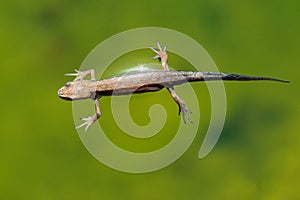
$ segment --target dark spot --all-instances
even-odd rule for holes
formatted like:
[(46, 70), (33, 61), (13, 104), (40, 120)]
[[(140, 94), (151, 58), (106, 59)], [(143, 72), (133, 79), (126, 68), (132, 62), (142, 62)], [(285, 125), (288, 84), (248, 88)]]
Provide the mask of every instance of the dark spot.
[(71, 86), (71, 83), (69, 82), (68, 81), (65, 85), (65, 87), (67, 87)]

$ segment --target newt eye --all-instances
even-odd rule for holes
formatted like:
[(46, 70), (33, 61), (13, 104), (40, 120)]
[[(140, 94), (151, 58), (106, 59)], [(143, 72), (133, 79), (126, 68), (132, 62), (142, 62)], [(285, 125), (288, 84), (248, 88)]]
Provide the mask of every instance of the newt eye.
[(71, 83), (69, 82), (68, 81), (65, 85), (65, 87), (67, 87), (71, 86)]

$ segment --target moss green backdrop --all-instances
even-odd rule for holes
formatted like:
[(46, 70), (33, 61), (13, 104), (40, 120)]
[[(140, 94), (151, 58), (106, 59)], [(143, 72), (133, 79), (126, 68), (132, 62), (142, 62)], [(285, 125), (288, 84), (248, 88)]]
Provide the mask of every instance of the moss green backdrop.
[[(1, 68), (0, 89), (1, 98), (0, 181), (0, 199), (295, 199), (299, 198), (300, 172), (300, 136), (299, 132), (300, 104), (299, 58), (300, 46), (300, 2), (291, 0), (237, 1), (158, 1), (60, 1), (56, 0), (47, 2), (35, 0), (25, 1), (2, 1), (0, 9), (0, 64)], [(86, 56), (98, 43), (119, 32), (134, 28), (152, 26), (170, 28), (186, 34), (198, 41), (209, 53), (216, 63), (220, 71), (276, 77), (291, 80), (290, 84), (271, 83), (269, 82), (225, 83), (227, 95), (227, 115), (224, 130), (216, 146), (208, 156), (201, 160), (197, 157), (210, 117), (210, 102), (206, 87), (203, 83), (192, 85), (197, 89), (201, 113), (200, 129), (193, 144), (181, 158), (171, 165), (161, 170), (146, 174), (129, 174), (116, 171), (105, 166), (92, 157), (82, 144), (74, 127), (71, 103), (57, 98), (57, 90), (70, 79), (62, 75), (79, 67)], [(112, 132), (107, 135), (113, 142), (131, 151), (142, 152), (158, 149), (169, 141), (173, 136), (163, 132), (156, 138), (143, 141), (112, 133), (117, 129), (111, 117), (110, 97), (100, 100), (103, 110), (103, 117), (100, 121), (107, 130), (112, 127)], [(138, 124), (145, 125), (149, 123), (148, 110), (152, 101), (163, 101), (168, 113), (167, 126), (178, 120), (176, 105), (165, 90), (156, 94), (134, 97), (130, 105), (132, 115)], [(124, 63), (124, 70), (131, 65), (148, 60), (153, 54), (147, 51), (140, 51), (121, 57), (124, 62), (116, 61), (117, 65)], [(174, 55), (170, 66), (186, 69), (192, 67)], [(107, 75), (120, 72), (111, 70)], [(89, 110), (86, 115), (92, 114)]]

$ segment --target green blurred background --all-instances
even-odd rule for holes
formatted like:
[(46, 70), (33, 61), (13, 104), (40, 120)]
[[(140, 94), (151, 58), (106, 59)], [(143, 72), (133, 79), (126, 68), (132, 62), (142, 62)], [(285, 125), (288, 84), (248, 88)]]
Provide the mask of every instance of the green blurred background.
[[(57, 1), (18, 1), (1, 1), (0, 13), (1, 69), (0, 89), (1, 95), (0, 191), (0, 199), (300, 199), (300, 173), (300, 138), (299, 131), (300, 105), (299, 57), (300, 47), (300, 2), (295, 0), (231, 1), (155, 1)], [(192, 145), (184, 155), (171, 165), (161, 170), (146, 174), (127, 174), (108, 168), (92, 157), (82, 144), (74, 127), (71, 103), (57, 98), (57, 90), (70, 79), (62, 75), (79, 67), (86, 56), (97, 44), (111, 36), (125, 30), (146, 26), (153, 26), (169, 28), (185, 33), (199, 42), (210, 54), (221, 71), (277, 77), (291, 80), (290, 84), (271, 83), (269, 82), (225, 83), (227, 94), (227, 117), (222, 135), (216, 146), (208, 156), (201, 160), (197, 157), (210, 117), (209, 100), (205, 85), (200, 83), (192, 85), (204, 94), (201, 100), (201, 120), (199, 132)], [(143, 98), (150, 99), (164, 98), (168, 113), (168, 123), (179, 120), (172, 112), (177, 113), (177, 108), (166, 91), (162, 91), (155, 95), (139, 96), (132, 100), (131, 104), (143, 109)], [(125, 148), (130, 146), (131, 150), (143, 151), (140, 141), (124, 137), (124, 141), (113, 135), (108, 136)], [(170, 135), (161, 133), (157, 140), (146, 147), (152, 150), (158, 148), (171, 139)], [(141, 115), (131, 108), (133, 116), (142, 126), (144, 122), (139, 120), (142, 115), (147, 115), (147, 109)], [(109, 105), (109, 97), (100, 101), (102, 105)], [(181, 66), (179, 61), (173, 60), (171, 66)], [(109, 116), (110, 108), (104, 107), (103, 113)], [(106, 127), (110, 128), (109, 120), (103, 116)], [(140, 58), (146, 60), (153, 54), (148, 53)], [(131, 66), (128, 61), (125, 67)]]

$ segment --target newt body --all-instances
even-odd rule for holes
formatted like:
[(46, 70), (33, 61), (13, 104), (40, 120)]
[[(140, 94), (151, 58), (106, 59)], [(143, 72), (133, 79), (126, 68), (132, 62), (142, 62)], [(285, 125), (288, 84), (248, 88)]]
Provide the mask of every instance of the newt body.
[[(230, 74), (215, 72), (204, 72), (182, 71), (175, 71), (169, 70), (167, 63), (168, 56), (166, 52), (166, 46), (163, 50), (158, 43), (158, 51), (151, 47), (151, 48), (157, 55), (153, 58), (158, 58), (161, 62), (164, 70), (150, 70), (136, 71), (129, 73), (120, 75), (110, 78), (97, 81), (95, 79), (95, 75), (94, 70), (83, 71), (83, 72), (76, 70), (77, 73), (65, 74), (68, 76), (76, 76), (75, 80), (67, 83), (62, 88), (58, 90), (58, 96), (63, 99), (67, 100), (71, 100), (94, 99), (96, 110), (96, 114), (90, 117), (82, 118), (85, 122), (77, 127), (78, 128), (86, 126), (85, 130), (100, 117), (101, 114), (98, 99), (103, 96), (122, 95), (126, 95), (134, 93), (142, 93), (158, 91), (166, 87), (179, 107), (179, 115), (181, 112), (185, 123), (187, 118), (191, 123), (192, 121), (189, 116), (191, 112), (186, 106), (183, 100), (175, 93), (174, 86), (188, 82), (206, 81), (223, 80), (247, 81), (260, 80), (267, 80), (283, 82), (290, 82), (274, 78), (255, 76), (249, 76), (237, 74)], [(91, 75), (91, 80), (82, 80), (86, 75)]]

